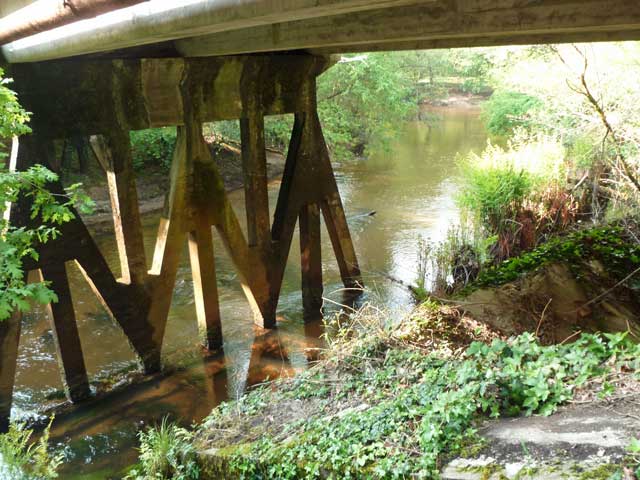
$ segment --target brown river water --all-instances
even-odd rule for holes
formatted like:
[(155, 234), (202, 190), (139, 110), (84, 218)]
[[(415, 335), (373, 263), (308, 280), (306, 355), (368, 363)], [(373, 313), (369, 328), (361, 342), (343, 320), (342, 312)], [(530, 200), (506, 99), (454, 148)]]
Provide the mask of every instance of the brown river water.
[[(215, 240), (216, 262), (224, 339), (224, 353), (207, 357), (198, 346), (197, 326), (188, 257), (185, 251), (178, 275), (162, 351), (169, 372), (144, 379), (124, 388), (117, 388), (121, 372), (133, 369), (134, 356), (126, 339), (106, 314), (74, 266), (69, 273), (86, 363), (91, 379), (114, 380), (116, 391), (56, 415), (51, 441), (66, 452), (60, 479), (95, 479), (120, 478), (122, 469), (136, 461), (136, 432), (145, 425), (157, 423), (165, 414), (188, 425), (205, 417), (218, 402), (241, 395), (248, 387), (281, 375), (290, 375), (307, 367), (322, 347), (323, 319), (304, 322), (301, 302), (299, 258), (297, 237), (293, 242), (279, 304), (278, 329), (266, 333), (254, 327), (251, 314), (232, 265), (219, 240)], [(401, 129), (395, 142), (386, 149), (373, 152), (365, 159), (333, 163), (367, 290), (355, 301), (379, 303), (398, 315), (412, 307), (410, 293), (399, 284), (388, 280), (388, 275), (408, 283), (416, 279), (417, 238), (441, 239), (458, 217), (454, 199), (456, 189), (456, 156), (473, 150), (480, 151), (486, 143), (486, 135), (475, 109), (445, 109), (435, 112), (440, 118), (434, 123), (410, 122)], [(43, 311), (36, 310), (26, 317), (21, 338), (13, 418), (31, 418), (62, 389), (51, 333)], [(336, 313), (352, 299), (345, 298), (328, 236), (323, 230), (323, 270), (325, 282), (325, 317)], [(143, 217), (147, 258), (151, 258), (157, 228), (158, 214)], [(100, 235), (95, 239), (114, 270), (118, 265), (115, 241), (111, 235)], [(243, 191), (234, 191), (229, 195), (239, 218), (244, 218)], [(274, 180), (269, 187), (271, 208), (275, 206), (279, 182)]]

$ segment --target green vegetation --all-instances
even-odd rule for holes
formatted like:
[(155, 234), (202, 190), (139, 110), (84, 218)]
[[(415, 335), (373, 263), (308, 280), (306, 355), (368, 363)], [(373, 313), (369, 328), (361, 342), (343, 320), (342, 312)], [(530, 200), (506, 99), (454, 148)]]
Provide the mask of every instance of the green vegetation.
[[(523, 274), (539, 270), (551, 262), (564, 262), (573, 270), (575, 277), (579, 278), (581, 272), (580, 268), (581, 262), (597, 260), (606, 266), (607, 274), (616, 280), (623, 280), (640, 268), (640, 245), (625, 237), (623, 228), (617, 227), (602, 227), (575, 232), (565, 237), (554, 238), (531, 251), (504, 261), (498, 265), (491, 266), (482, 271), (472, 286), (498, 286), (516, 279)], [(640, 285), (637, 281), (630, 285), (635, 290), (640, 289)]]
[[(46, 189), (47, 184), (57, 180), (57, 175), (40, 165), (36, 165), (26, 171), (16, 172), (0, 167), (0, 258), (0, 321), (5, 320), (16, 310), (23, 311), (29, 310), (31, 301), (45, 304), (56, 300), (54, 293), (50, 291), (45, 283), (37, 283), (27, 284), (22, 265), (25, 258), (37, 259), (37, 253), (34, 247), (37, 243), (44, 243), (57, 236), (59, 226), (73, 219), (74, 215), (71, 209), (74, 205), (85, 211), (91, 209), (91, 201), (79, 191), (80, 183), (68, 187), (66, 198), (57, 198)], [(8, 87), (9, 81), (3, 78), (0, 70), (0, 138), (12, 138), (30, 133), (27, 123), (29, 114), (20, 107), (15, 94)], [(39, 219), (39, 226), (29, 227), (11, 225), (4, 215), (8, 202), (15, 202), (21, 197), (30, 203), (31, 219)], [(6, 160), (8, 154), (6, 145), (0, 143), (0, 161)]]
[[(639, 103), (640, 95), (622, 78), (640, 72), (636, 61), (615, 74), (599, 65), (598, 57), (622, 64), (639, 53), (638, 46), (611, 44), (588, 49), (578, 46), (419, 52), (347, 56), (321, 76), (318, 83), (319, 112), (329, 146), (339, 160), (366, 154), (367, 145), (387, 145), (395, 135), (394, 126), (416, 114), (420, 102), (434, 103), (449, 92), (494, 92), (482, 111), (489, 134), (499, 137), (482, 152), (461, 158), (459, 204), (464, 218), (439, 246), (423, 241), (415, 295), (424, 300), (434, 291), (439, 295), (469, 292), (462, 287), (497, 287), (556, 262), (566, 263), (578, 280), (586, 263), (605, 266), (599, 278), (606, 286), (636, 292), (640, 286), (636, 278), (640, 265), (639, 230), (640, 115), (628, 105)], [(476, 427), (487, 417), (541, 414), (549, 415), (579, 392), (604, 397), (611, 394), (619, 377), (637, 377), (640, 348), (624, 333), (571, 335), (575, 342), (543, 347), (531, 332), (507, 340), (458, 311), (426, 301), (410, 319), (398, 322), (379, 313), (357, 312), (345, 326), (328, 325), (330, 347), (320, 363), (302, 375), (255, 389), (236, 401), (219, 405), (193, 435), (167, 424), (141, 434), (141, 461), (130, 478), (196, 478), (195, 449), (215, 449), (217, 456), (198, 465), (203, 473), (224, 478), (438, 478), (440, 467), (448, 458), (483, 448)], [(292, 121), (291, 115), (267, 119), (265, 135), (269, 144), (286, 149)], [(171, 136), (140, 134), (141, 141), (161, 144), (140, 148), (152, 164), (170, 152)], [(238, 141), (238, 122), (221, 122), (207, 127), (206, 135)], [(579, 474), (588, 479), (622, 474), (620, 465), (606, 465)], [(637, 470), (639, 445), (631, 444), (627, 463)], [(484, 474), (499, 473), (493, 465)]]
[(176, 129), (171, 127), (166, 127), (130, 132), (133, 163), (134, 168), (139, 171), (148, 166), (157, 166), (167, 171), (170, 169), (173, 152), (176, 141)]
[(640, 440), (634, 437), (627, 448), (629, 455), (628, 462), (636, 477), (640, 477)]
[[(571, 253), (572, 239), (558, 243), (552, 240), (555, 236), (570, 233), (584, 225), (596, 226), (619, 225), (627, 231), (626, 237), (630, 243), (637, 243), (640, 209), (640, 114), (628, 104), (640, 98), (640, 93), (623, 79), (632, 73), (625, 66), (638, 52), (638, 44), (613, 44), (535, 47), (517, 47), (483, 50), (491, 65), (487, 78), (495, 93), (483, 106), (483, 117), (489, 133), (499, 136), (504, 147), (490, 144), (481, 155), (472, 154), (460, 161), (460, 190), (458, 203), (463, 213), (462, 223), (443, 244), (421, 253), (424, 264), (435, 264), (434, 273), (426, 280), (421, 268), (416, 282), (418, 298), (428, 297), (429, 285), (433, 294), (455, 293), (481, 276), (478, 284), (488, 286), (516, 278), (527, 264), (540, 264), (542, 258), (570, 262), (576, 259)], [(640, 74), (636, 62), (629, 69)], [(623, 283), (628, 287), (633, 281), (633, 275)], [(521, 255), (522, 258), (503, 264), (507, 260)], [(599, 254), (587, 249), (584, 254)], [(615, 232), (611, 241), (621, 236)]]
[(325, 136), (330, 146), (339, 157), (343, 157), (354, 149), (361, 149), (371, 143), (386, 146), (397, 130), (393, 126), (417, 114), (417, 99), (415, 93), (415, 85), (404, 66), (405, 57), (401, 55), (382, 53), (346, 57), (320, 77), (318, 84), (318, 108)]
[(483, 116), (489, 133), (496, 136), (507, 136), (512, 133), (518, 128), (531, 128), (531, 124), (530, 111), (540, 106), (541, 102), (537, 98), (523, 93), (504, 91), (497, 91), (491, 97), (483, 106)]
[(502, 150), (497, 147), (490, 147), (489, 153), (484, 154), (493, 160), (490, 165), (483, 164), (478, 157), (473, 154), (464, 168), (464, 173), (462, 181), (462, 189), (458, 199), (460, 206), (470, 212), (481, 225), (486, 226), (491, 234), (497, 234), (505, 225), (504, 218), (512, 218), (521, 209), (525, 199), (532, 191), (534, 180), (529, 172), (523, 169), (517, 169), (510, 161), (500, 163)]
[[(640, 350), (624, 333), (611, 335), (583, 335), (573, 344), (542, 347), (530, 333), (507, 341), (496, 338), (490, 343), (473, 342), (462, 355), (451, 355), (451, 350), (461, 339), (459, 331), (453, 343), (433, 344), (434, 328), (448, 324), (435, 306), (425, 307), (401, 327), (379, 327), (380, 317), (367, 321), (358, 316), (358, 327), (338, 332), (325, 359), (318, 367), (295, 378), (254, 390), (235, 402), (226, 403), (215, 409), (201, 428), (198, 441), (204, 447), (217, 447), (219, 458), (202, 467), (225, 477), (253, 479), (265, 478), (437, 478), (442, 460), (477, 445), (476, 423), (485, 416), (551, 414), (561, 404), (571, 399), (576, 390), (597, 383), (588, 381), (615, 371), (637, 371)], [(270, 424), (263, 416), (278, 416), (277, 407), (284, 408), (283, 419)], [(293, 405), (297, 414), (286, 413), (285, 405)], [(474, 338), (473, 328), (469, 325), (468, 339)], [(435, 329), (436, 338), (443, 331)]]
[(640, 92), (626, 80), (640, 71), (637, 63), (632, 61), (639, 52), (639, 43), (630, 42), (589, 45), (575, 45), (536, 47), (516, 47), (500, 51), (502, 59), (495, 62), (500, 65), (494, 76), (493, 85), (498, 96), (508, 92), (519, 92), (536, 98), (539, 106), (528, 110), (526, 128), (530, 134), (542, 133), (561, 142), (566, 148), (565, 162), (568, 168), (569, 180), (579, 181), (586, 173), (585, 183), (597, 194), (584, 199), (595, 219), (599, 221), (608, 216), (637, 212), (640, 187), (637, 178), (639, 167), (638, 148), (640, 137), (640, 116), (633, 106), (639, 97)]
[(8, 480), (46, 480), (58, 478), (57, 469), (62, 462), (62, 454), (53, 455), (49, 453), (48, 446), (51, 421), (38, 440), (34, 442), (30, 441), (34, 431), (26, 428), (24, 424), (11, 424), (8, 434), (0, 435), (0, 478)]
[(139, 432), (140, 448), (139, 464), (126, 476), (127, 480), (142, 480), (146, 479), (167, 480), (185, 480), (198, 479), (200, 471), (196, 461), (195, 450), (191, 442), (192, 434), (185, 429), (173, 424), (165, 417), (157, 428), (153, 428)]

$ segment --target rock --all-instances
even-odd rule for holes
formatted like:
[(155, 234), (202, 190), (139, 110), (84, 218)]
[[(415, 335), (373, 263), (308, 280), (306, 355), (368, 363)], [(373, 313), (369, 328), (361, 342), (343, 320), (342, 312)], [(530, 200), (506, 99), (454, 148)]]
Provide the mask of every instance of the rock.
[(446, 466), (442, 473), (442, 478), (446, 480), (473, 480), (480, 479), (485, 469), (495, 465), (495, 458), (482, 456), (476, 459), (456, 459)]
[(536, 416), (500, 419), (488, 423), (478, 431), (488, 444), (478, 458), (457, 458), (450, 463), (442, 470), (442, 478), (446, 480), (501, 480), (505, 479), (534, 480), (572, 479), (581, 480), (607, 478), (617, 469), (626, 454), (626, 447), (640, 431), (640, 420), (638, 402), (640, 393), (633, 397), (607, 404), (580, 405), (568, 407), (549, 417)]
[(527, 465), (523, 462), (518, 462), (514, 463), (509, 463), (505, 464), (504, 469), (505, 474), (509, 479), (516, 478), (518, 475)]

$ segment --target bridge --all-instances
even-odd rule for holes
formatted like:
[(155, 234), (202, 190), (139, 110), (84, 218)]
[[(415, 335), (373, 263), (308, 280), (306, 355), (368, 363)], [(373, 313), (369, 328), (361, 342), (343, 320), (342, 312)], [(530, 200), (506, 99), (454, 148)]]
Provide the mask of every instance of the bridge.
[[(161, 347), (182, 247), (188, 243), (197, 315), (203, 345), (212, 351), (223, 347), (212, 237), (214, 226), (231, 258), (258, 325), (273, 329), (283, 273), (297, 224), (299, 231), (304, 310), (318, 311), (323, 293), (320, 242), (321, 214), (328, 231), (345, 287), (360, 288), (361, 275), (316, 109), (316, 78), (332, 64), (331, 54), (346, 52), (640, 39), (640, 3), (621, 0), (187, 0), (172, 2), (159, 0), (7, 0), (0, 5), (1, 64), (14, 79), (21, 103), (32, 113), (33, 134), (14, 142), (11, 168), (24, 169), (36, 163), (52, 165), (53, 141), (79, 135), (88, 137), (108, 181), (120, 266), (118, 274), (111, 270), (79, 216), (61, 228), (61, 238), (39, 247), (40, 258), (24, 266), (50, 282), (60, 301), (50, 306), (52, 328), (67, 396), (73, 403), (88, 398), (90, 392), (65, 265), (75, 261), (93, 290), (126, 335), (147, 373), (161, 369)], [(171, 183), (159, 225), (155, 250), (150, 264), (145, 255), (129, 137), (129, 131), (164, 126), (179, 127), (170, 175)], [(201, 131), (205, 121), (240, 119), (246, 212), (246, 236), (227, 198), (221, 178)], [(264, 132), (265, 116), (288, 113), (296, 115), (273, 221), (269, 213)], [(7, 428), (12, 401), (21, 319), (18, 313), (0, 325), (0, 430)], [(22, 199), (11, 207), (10, 218), (14, 225), (30, 224), (28, 199)], [(64, 193), (61, 183), (51, 183), (52, 192)]]

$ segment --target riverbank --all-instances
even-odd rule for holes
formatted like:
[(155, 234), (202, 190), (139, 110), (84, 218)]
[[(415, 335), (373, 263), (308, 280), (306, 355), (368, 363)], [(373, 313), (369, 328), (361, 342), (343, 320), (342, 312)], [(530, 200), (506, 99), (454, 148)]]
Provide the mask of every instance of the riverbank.
[[(139, 207), (141, 216), (160, 211), (164, 205), (166, 193), (170, 187), (169, 172), (159, 167), (145, 169), (136, 173)], [(89, 196), (96, 203), (92, 214), (82, 216), (83, 221), (89, 226), (94, 233), (112, 230), (111, 204), (109, 197), (108, 187), (102, 171), (92, 173), (82, 180)], [(210, 141), (209, 146), (213, 157), (228, 192), (242, 188), (244, 184), (240, 149), (235, 145), (228, 143)], [(268, 179), (273, 180), (281, 176), (284, 169), (285, 158), (282, 153), (271, 149), (266, 150)]]
[(638, 308), (629, 289), (620, 282), (637, 270), (638, 247), (621, 228), (612, 226), (581, 230), (549, 241), (541, 247), (486, 271), (464, 295), (447, 301), (448, 306), (427, 300), (403, 319), (370, 306), (327, 324), (328, 347), (317, 365), (295, 378), (271, 383), (213, 411), (197, 430), (192, 445), (198, 453), (202, 478), (441, 478), (450, 480), (557, 479), (594, 480), (614, 478), (635, 479), (631, 472), (639, 466), (628, 450), (640, 428), (640, 381), (638, 377), (640, 346), (636, 342)]
[[(596, 479), (595, 472), (614, 472), (630, 466), (625, 447), (632, 441), (635, 427), (617, 429), (608, 442), (588, 440), (604, 432), (606, 439), (608, 424), (595, 413), (604, 406), (620, 412), (618, 421), (637, 414), (640, 386), (635, 376), (640, 349), (623, 335), (601, 336), (585, 335), (572, 345), (541, 347), (531, 333), (505, 340), (501, 334), (454, 308), (425, 303), (400, 322), (373, 308), (365, 309), (334, 331), (323, 361), (298, 377), (267, 384), (234, 402), (221, 405), (202, 423), (192, 441), (199, 457), (200, 479), (235, 478), (441, 478), (457, 479), (550, 478), (550, 470), (571, 463), (573, 475), (565, 478)], [(539, 430), (544, 438), (546, 429), (555, 429), (555, 438), (550, 432), (546, 444), (530, 436), (497, 460), (496, 449), (500, 439), (521, 426)], [(577, 404), (581, 410), (593, 404), (593, 415), (579, 423), (586, 435), (571, 437), (576, 423), (565, 422), (566, 428), (558, 427), (558, 420), (576, 417)], [(531, 414), (557, 415), (557, 421), (530, 420)], [(507, 417), (509, 424), (489, 421), (489, 417)], [(474, 462), (459, 460), (444, 468), (457, 457), (480, 459)], [(567, 450), (570, 443), (584, 447)], [(536, 454), (546, 446), (546, 456)], [(559, 408), (575, 401), (574, 406)]]

